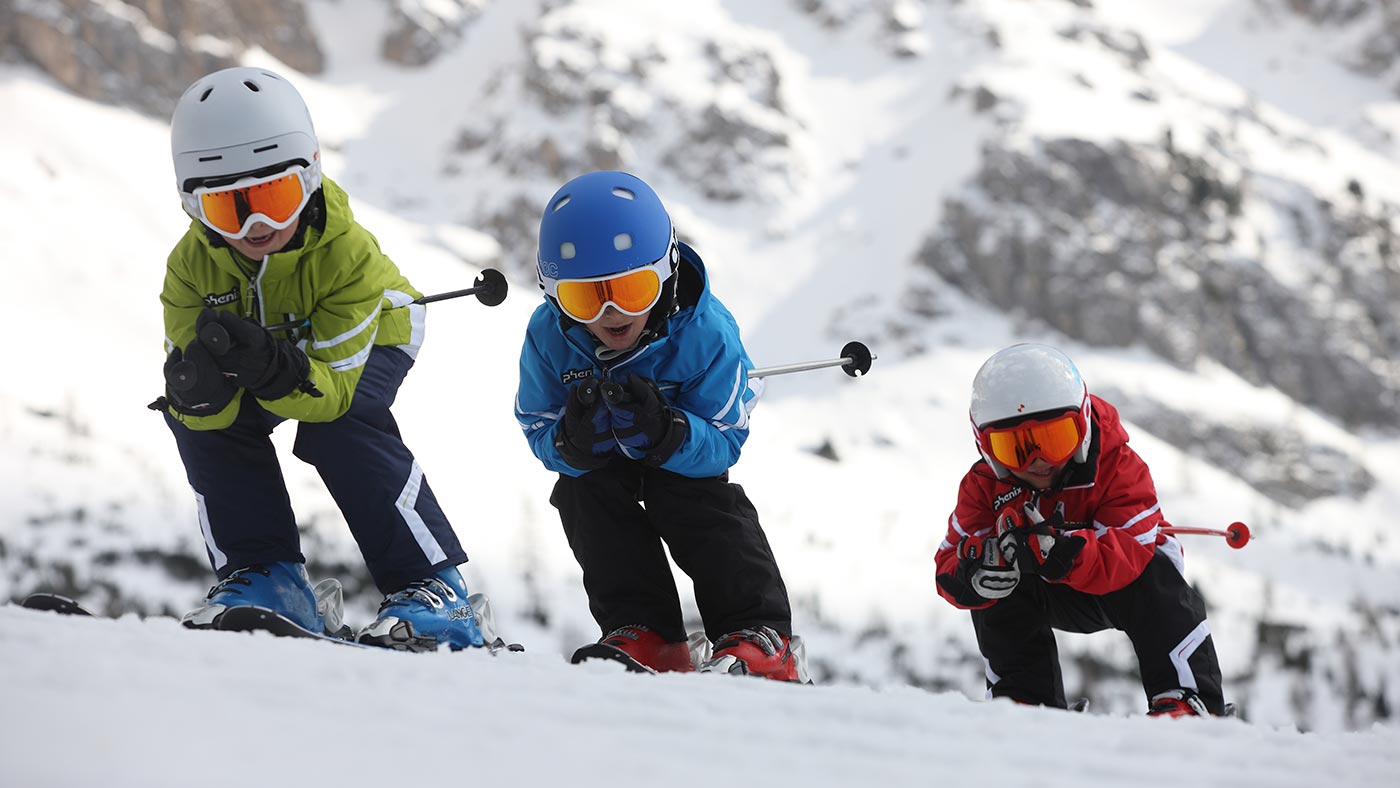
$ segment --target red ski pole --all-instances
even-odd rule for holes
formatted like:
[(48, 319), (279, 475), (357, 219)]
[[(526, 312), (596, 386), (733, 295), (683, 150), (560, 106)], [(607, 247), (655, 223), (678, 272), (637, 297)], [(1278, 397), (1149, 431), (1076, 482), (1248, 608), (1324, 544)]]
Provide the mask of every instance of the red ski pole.
[(1231, 548), (1240, 549), (1248, 543), (1251, 537), (1250, 531), (1247, 525), (1241, 522), (1234, 522), (1225, 530), (1194, 527), (1165, 526), (1160, 529), (1163, 533), (1171, 535), (1189, 534), (1200, 535), (1214, 535), (1224, 537)]

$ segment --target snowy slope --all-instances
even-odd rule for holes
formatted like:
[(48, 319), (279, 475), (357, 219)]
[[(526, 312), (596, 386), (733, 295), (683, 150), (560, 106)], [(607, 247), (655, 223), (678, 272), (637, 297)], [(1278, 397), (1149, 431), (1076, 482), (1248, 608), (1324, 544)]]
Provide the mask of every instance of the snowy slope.
[[(951, 716), (990, 714), (978, 737), (991, 739), (1000, 712), (899, 688), (912, 685), (978, 697), (983, 677), (967, 617), (936, 598), (930, 565), (960, 476), (975, 457), (966, 427), (967, 388), (979, 363), (1001, 345), (1033, 338), (1065, 347), (1094, 386), (1161, 397), (1188, 411), (1295, 428), (1313, 442), (1340, 447), (1377, 478), (1368, 494), (1283, 507), (1236, 476), (1129, 423), (1135, 446), (1152, 464), (1167, 517), (1184, 526), (1249, 521), (1257, 541), (1240, 553), (1208, 538), (1188, 542), (1187, 575), (1207, 595), (1228, 692), (1258, 725), (1363, 730), (1400, 707), (1400, 546), (1392, 521), (1400, 503), (1400, 442), (1391, 430), (1346, 431), (1333, 420), (1209, 361), (1183, 371), (1141, 348), (1105, 349), (1077, 343), (934, 281), (910, 262), (992, 135), (1151, 139), (1163, 116), (1183, 123), (1182, 144), (1206, 133), (1242, 96), (1261, 96), (1259, 115), (1294, 136), (1321, 140), (1292, 154), (1273, 137), (1244, 143), (1243, 155), (1283, 178), (1328, 193), (1344, 188), (1328, 164), (1375, 176), (1374, 195), (1395, 190), (1387, 149), (1348, 136), (1396, 105), (1373, 85), (1299, 55), (1306, 82), (1249, 70), (1251, 61), (1288, 54), (1293, 29), (1257, 31), (1213, 0), (1193, 0), (1194, 17), (1172, 3), (1100, 2), (1105, 20), (1140, 32), (1156, 53), (1149, 74), (1121, 70), (1121, 57), (1058, 33), (1086, 12), (1081, 4), (1011, 0), (981, 3), (687, 2), (684, 12), (618, 1), (491, 4), (456, 46), (420, 70), (388, 66), (375, 58), (383, 4), (327, 0), (310, 6), (327, 54), (327, 72), (304, 77), (256, 52), (249, 60), (292, 75), (310, 102), (326, 152), (326, 171), (349, 189), (357, 215), (424, 293), (461, 288), (487, 264), (512, 271), (512, 297), (494, 310), (466, 300), (430, 306), (429, 338), (395, 412), (470, 554), (468, 584), (493, 596), (503, 628), (532, 649), (525, 663), (568, 683), (545, 667), (597, 634), (548, 495), (552, 479), (531, 456), (510, 414), (521, 331), (539, 293), (515, 265), (534, 254), (512, 205), (534, 209), (598, 149), (657, 185), (684, 237), (698, 245), (759, 366), (830, 357), (849, 339), (865, 339), (881, 357), (870, 377), (856, 382), (830, 370), (771, 380), (735, 477), (755, 500), (787, 581), (818, 674), (840, 699), (914, 696)], [(0, 235), (8, 242), (2, 265), (18, 293), (4, 311), (12, 342), (0, 391), (0, 600), (45, 587), (78, 590), (93, 607), (173, 614), (186, 610), (210, 584), (187, 485), (165, 427), (143, 406), (159, 393), (161, 261), (186, 224), (172, 189), (165, 124), (68, 95), (30, 67), (0, 66), (0, 105), (20, 108), (0, 129)], [(312, 470), (290, 459), (289, 426), (275, 433), (315, 571), (347, 581), (354, 620), (363, 621), (377, 601), (338, 513)], [(1061, 638), (1070, 693), (1093, 695), (1096, 713), (1135, 715), (1144, 705), (1127, 642), (1117, 633)], [(707, 111), (776, 144), (732, 162), (717, 145), (680, 146)], [(49, 634), (10, 635), (25, 619), (0, 613), (0, 659), (33, 670)], [(954, 95), (985, 84), (1022, 103), (1014, 119), (974, 113)], [(695, 171), (731, 176), (747, 196), (737, 201), (708, 197)], [(918, 287), (936, 292), (938, 309), (909, 321), (901, 300)], [(795, 708), (793, 725), (834, 751), (840, 737), (821, 738), (816, 709)], [(326, 671), (350, 683), (389, 682), (327, 656)], [(1143, 84), (1160, 86), (1163, 100), (1149, 108), (1130, 97)], [(1282, 253), (1269, 260), (1286, 269), (1319, 262)], [(1072, 81), (1065, 69), (1093, 74), (1097, 92)], [(545, 107), (532, 79), (545, 83), (560, 107)], [(1258, 233), (1278, 245), (1283, 233), (1265, 224)], [(186, 684), (215, 685), (216, 674), (197, 674)], [(123, 621), (128, 641), (149, 636)], [(1306, 103), (1327, 84), (1327, 103)], [(814, 453), (829, 444), (837, 462)]]
[(1390, 784), (1400, 764), (1400, 730), (1382, 726), (1351, 733), (1307, 734), (1226, 720), (1155, 720), (1137, 716), (1076, 714), (906, 688), (808, 687), (718, 676), (627, 674), (617, 665), (569, 666), (555, 655), (471, 653), (408, 655), (241, 634), (182, 631), (173, 619), (84, 620), (2, 606), (0, 618), (0, 783), (16, 786), (140, 785), (159, 786), (333, 785), (339, 788), (411, 783), (541, 786), (601, 786), (641, 782), (680, 787), (769, 782), (800, 786), (986, 785), (1001, 788), (1114, 788), (1124, 786), (1263, 788), (1365, 787)]

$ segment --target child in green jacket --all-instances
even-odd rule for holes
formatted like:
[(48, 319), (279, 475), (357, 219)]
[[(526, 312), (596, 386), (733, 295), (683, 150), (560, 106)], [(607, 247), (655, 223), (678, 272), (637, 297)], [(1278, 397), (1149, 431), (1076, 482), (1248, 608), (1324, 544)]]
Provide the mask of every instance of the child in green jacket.
[(315, 466), (348, 523), (376, 583), (385, 596), (377, 619), (357, 634), (359, 642), (411, 650), (483, 645), (483, 635), (458, 566), (468, 560), (414, 457), (401, 440), (390, 406), (423, 341), (425, 306), (413, 303), (420, 295), (352, 215), (346, 193), (322, 173), (318, 141), (304, 100), (289, 82), (266, 69), (241, 67), (215, 72), (194, 83), (179, 100), (172, 121), (172, 152), (180, 197), (194, 220), (169, 257), (164, 286), (166, 417), (193, 488), (208, 554), (218, 580), (202, 604), (183, 618), (186, 627), (217, 627), (229, 609), (248, 606), (268, 609), (304, 629), (347, 637), (353, 633), (340, 622), (338, 583), (327, 581), (313, 590), (307, 579), (296, 521), (269, 433), (284, 420), (298, 421), (294, 455)]

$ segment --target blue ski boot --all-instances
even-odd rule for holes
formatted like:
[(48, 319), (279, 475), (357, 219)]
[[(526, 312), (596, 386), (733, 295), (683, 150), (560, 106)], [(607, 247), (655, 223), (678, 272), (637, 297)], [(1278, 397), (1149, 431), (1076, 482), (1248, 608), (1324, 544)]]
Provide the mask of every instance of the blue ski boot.
[[(299, 563), (279, 562), (253, 565), (238, 569), (212, 587), (202, 605), (186, 614), (181, 621), (185, 627), (200, 629), (215, 628), (220, 615), (228, 608), (250, 606), (263, 608), (279, 614), (301, 627), (315, 633), (325, 633), (328, 619), (334, 619), (334, 626), (340, 627), (340, 611), (322, 611), (323, 605), (318, 605), (318, 593), (312, 589), (303, 565)], [(339, 582), (335, 582), (335, 592), (339, 591)]]
[(454, 650), (487, 645), (464, 581), (458, 569), (454, 565), (388, 595), (381, 604), (377, 618), (359, 633), (359, 643), (406, 651), (432, 651), (444, 643)]

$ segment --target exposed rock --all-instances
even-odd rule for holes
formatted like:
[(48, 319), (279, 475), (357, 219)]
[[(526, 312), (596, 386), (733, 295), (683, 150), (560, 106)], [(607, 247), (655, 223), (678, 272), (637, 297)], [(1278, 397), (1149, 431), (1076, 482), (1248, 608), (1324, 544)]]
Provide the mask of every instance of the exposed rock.
[(779, 129), (767, 129), (752, 123), (742, 115), (713, 104), (706, 107), (696, 120), (664, 155), (663, 162), (696, 186), (707, 198), (722, 202), (735, 202), (756, 197), (766, 191), (760, 180), (768, 174), (780, 174), (784, 163), (779, 160), (789, 141), (787, 134)]
[[(507, 175), (523, 189), (540, 182), (555, 183), (594, 169), (632, 169), (640, 162), (636, 149), (646, 150), (679, 179), (713, 201), (771, 205), (794, 193), (804, 173), (792, 144), (803, 125), (788, 112), (780, 68), (762, 42), (743, 38), (680, 38), (686, 52), (665, 51), (658, 42), (612, 36), (565, 3), (532, 22), (522, 33), (525, 64), (492, 82), (490, 106), (459, 131), (455, 154), (444, 169), (464, 173), (484, 166)], [(507, 234), (496, 238), (514, 256), (506, 265), (525, 276), (533, 266), (534, 233), (539, 217), (538, 195), (529, 199), (504, 191), (486, 196), (467, 221)], [(681, 57), (702, 69), (702, 80), (683, 84), (663, 72)], [(548, 124), (520, 122), (541, 110), (550, 116)]]
[(1131, 70), (1140, 71), (1143, 65), (1150, 60), (1150, 53), (1142, 37), (1134, 31), (1116, 29), (1105, 25), (1080, 22), (1062, 29), (1059, 33), (1062, 37), (1079, 42), (1093, 40), (1100, 46), (1118, 55)]
[(1312, 443), (1298, 430), (1286, 427), (1270, 428), (1260, 424), (1234, 425), (1211, 418), (1209, 413), (1179, 411), (1157, 400), (1129, 397), (1117, 392), (1106, 391), (1102, 394), (1117, 406), (1124, 417), (1184, 452), (1236, 476), (1280, 504), (1296, 507), (1326, 496), (1347, 496), (1355, 501), (1375, 486), (1375, 478), (1348, 454), (1334, 447)]
[(460, 42), (464, 31), (480, 15), (489, 0), (391, 0), (390, 28), (383, 41), (382, 52), (384, 59), (406, 66), (420, 66), (425, 65)]
[(1400, 96), (1400, 5), (1390, 0), (1268, 0), (1276, 6), (1307, 19), (1320, 27), (1351, 32), (1356, 42), (1341, 53), (1341, 61), (1347, 66), (1363, 74), (1375, 77), (1388, 77), (1394, 92)]
[(795, 7), (824, 30), (835, 32), (855, 28), (866, 20), (874, 20), (874, 40), (880, 49), (897, 59), (909, 59), (924, 56), (933, 45), (928, 36), (923, 30), (925, 0), (796, 0)]
[(28, 0), (22, 3), (7, 3), (0, 11), (0, 59), (33, 63), (76, 94), (95, 100), (129, 106), (156, 116), (168, 117), (178, 97), (189, 84), (207, 73), (237, 64), (239, 56), (251, 47), (260, 47), (299, 72), (318, 73), (323, 59), (301, 0), (242, 0), (232, 3), (203, 0)]
[[(951, 284), (983, 300), (1039, 320), (1068, 335), (1095, 345), (1119, 346), (1140, 343), (1182, 366), (1212, 357), (1253, 383), (1269, 384), (1348, 423), (1395, 427), (1400, 401), (1400, 316), (1392, 306), (1400, 301), (1400, 251), (1390, 229), (1397, 208), (1387, 205), (1378, 216), (1326, 203), (1301, 186), (1252, 187), (1245, 173), (1181, 151), (1115, 142), (1059, 139), (1046, 141), (1030, 153), (988, 145), (971, 194), (947, 201), (941, 226), (920, 251), (919, 259)], [(1244, 199), (1260, 200), (1260, 207), (1293, 218), (1300, 252), (1316, 258), (1306, 286), (1282, 282), (1263, 260), (1243, 255), (1233, 237)]]

